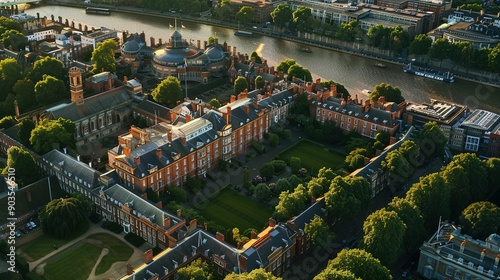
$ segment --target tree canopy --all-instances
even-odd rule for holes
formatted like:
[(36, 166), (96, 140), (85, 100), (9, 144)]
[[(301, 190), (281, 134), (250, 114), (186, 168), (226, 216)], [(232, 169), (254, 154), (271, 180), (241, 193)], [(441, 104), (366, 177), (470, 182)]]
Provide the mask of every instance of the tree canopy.
[(281, 280), (282, 278), (274, 276), (271, 272), (268, 272), (262, 268), (258, 268), (260, 269), (255, 269), (248, 273), (237, 274), (235, 273), (228, 274), (224, 279), (225, 280)]
[(254, 15), (255, 12), (253, 7), (249, 6), (243, 6), (236, 14), (236, 16), (237, 20), (241, 22), (245, 25), (252, 22)]
[(419, 141), (419, 145), (423, 153), (427, 156), (439, 156), (444, 154), (444, 147), (447, 142), (447, 139), (443, 131), (435, 121), (431, 121), (424, 124), (424, 125), (420, 131), (418, 137)]
[(115, 39), (108, 39), (104, 41), (99, 43), (98, 43), (96, 47), (92, 53), (92, 58), (90, 59), (94, 62), (93, 67), (93, 73), (96, 74), (101, 72), (102, 70), (112, 72), (116, 72), (116, 64), (115, 55), (114, 51), (118, 48), (118, 44)]
[(304, 231), (309, 237), (310, 238), (313, 245), (326, 244), (330, 244), (330, 242), (333, 238), (334, 237), (332, 232), (328, 227), (324, 220), (321, 218), (317, 216), (315, 216), (312, 221), (305, 225)]
[(403, 239), (403, 243), (408, 250), (415, 248), (421, 245), (425, 235), (424, 225), (424, 221), (422, 217), (418, 208), (407, 200), (403, 199), (404, 198), (395, 197), (388, 205), (386, 208), (389, 211), (394, 211), (403, 222), (405, 224), (406, 228), (405, 234)]
[(289, 68), (293, 65), (296, 64), (295, 60), (291, 59), (287, 59), (282, 61), (277, 65), (276, 70), (281, 71), (284, 73), (288, 73)]
[(349, 176), (345, 177), (337, 176), (332, 180), (330, 188), (325, 194), (325, 202), (329, 212), (332, 216), (339, 220), (342, 219), (349, 219), (353, 217), (362, 209), (368, 206), (371, 200), (371, 194), (372, 192), (368, 183), (363, 177), (355, 177)]
[(255, 78), (255, 89), (256, 89), (260, 90), (264, 88), (265, 82), (262, 76), (260, 75)]
[(15, 59), (11, 58), (7, 58), (0, 61), (0, 102), (5, 100), (7, 98), (7, 94), (11, 92), (13, 87), (18, 80), (22, 79), (22, 70), (20, 66)]
[(221, 105), (218, 99), (214, 98), (210, 100), (209, 103), (212, 107), (217, 108), (219, 108)]
[(369, 95), (370, 101), (373, 102), (378, 101), (378, 100), (380, 96), (384, 96), (385, 98), (385, 102), (394, 102), (398, 104), (406, 100), (402, 96), (401, 91), (398, 87), (394, 87), (389, 84), (383, 83), (380, 84), (376, 85), (373, 89), (373, 90)]
[(230, 18), (231, 16), (231, 7), (232, 5), (230, 0), (222, 0), (215, 6), (214, 11), (214, 15), (220, 20), (226, 20)]
[(351, 249), (349, 250), (343, 250), (339, 252), (336, 258), (330, 261), (327, 266), (327, 269), (336, 269), (340, 270), (349, 271), (354, 274), (354, 276), (361, 279), (382, 280), (393, 280), (389, 270), (384, 266), (380, 262), (377, 258), (373, 257), (373, 255), (366, 251), (361, 249)]
[(10, 168), (15, 169), (16, 182), (22, 185), (27, 185), (37, 180), (38, 177), (36, 171), (37, 170), (34, 158), (31, 155), (31, 154), (22, 148), (17, 146), (11, 146), (7, 151), (7, 163), (2, 173), (7, 174)]
[(292, 80), (294, 76), (295, 77), (304, 80), (308, 82), (312, 81), (312, 75), (310, 71), (308, 69), (301, 66), (297, 64), (292, 64), (288, 69), (288, 73), (287, 71), (288, 76), (288, 80)]
[(162, 80), (162, 82), (154, 89), (152, 93), (153, 99), (157, 102), (164, 104), (170, 108), (176, 107), (177, 101), (181, 101), (182, 97), (182, 89), (179, 81), (176, 77), (172, 76), (168, 76), (166, 79)]
[(262, 59), (258, 54), (256, 51), (253, 51), (250, 56), (251, 60), (252, 60), (256, 63), (258, 64), (262, 64)]
[(18, 126), (18, 136), (22, 144), (28, 147), (31, 147), (30, 139), (31, 135), (31, 131), (36, 127), (35, 123), (30, 119), (29, 120), (28, 118), (21, 121)]
[(0, 129), (5, 129), (9, 128), (13, 126), (17, 123), (15, 119), (11, 116), (7, 116), (0, 119)]
[(355, 276), (352, 272), (345, 270), (341, 270), (334, 268), (332, 268), (328, 266), (326, 268), (313, 278), (313, 280), (361, 280), (361, 278)]
[(25, 47), (28, 43), (28, 41), (26, 37), (22, 32), (15, 30), (8, 30), (1, 35), (1, 39), (5, 47), (9, 47), (14, 51), (18, 51), (24, 49)]
[(44, 105), (48, 105), (62, 100), (66, 98), (68, 94), (64, 85), (63, 81), (60, 80), (52, 76), (48, 75), (44, 75), (42, 80), (38, 81), (35, 85), (34, 90), (36, 99), (39, 104)]
[(246, 89), (248, 89), (248, 83), (245, 77), (240, 76), (235, 80), (234, 85), (234, 91), (235, 95), (237, 95), (244, 91)]
[(35, 83), (43, 79), (44, 79), (44, 75), (49, 75), (61, 81), (65, 79), (66, 70), (65, 72), (63, 64), (59, 59), (52, 57), (48, 56), (41, 59), (37, 60), (34, 64), (32, 69), (29, 75), (31, 80), (35, 82)]
[(309, 23), (309, 21), (312, 17), (311, 9), (307, 7), (301, 6), (299, 6), (292, 14), (292, 19), (294, 24), (297, 28), (298, 30), (303, 31), (305, 30)]
[(74, 122), (61, 118), (57, 120), (52, 120), (44, 119), (39, 122), (36, 127), (32, 130), (30, 140), (31, 143), (35, 152), (39, 154), (44, 154), (50, 151), (55, 148), (53, 144), (58, 144), (60, 148), (67, 147), (75, 148), (75, 136), (76, 128)]
[(292, 14), (293, 12), (289, 5), (280, 4), (271, 12), (271, 16), (275, 25), (281, 28), (285, 27), (286, 23), (288, 23), (292, 21)]
[(62, 198), (56, 199), (50, 202), (39, 212), (39, 216), (42, 227), (45, 232), (58, 238), (66, 238), (74, 234), (75, 232), (88, 224), (88, 217), (90, 208), (87, 201), (81, 197), (71, 197), (69, 198)]
[(425, 34), (418, 34), (411, 43), (410, 46), (410, 50), (409, 48), (410, 53), (417, 55), (424, 55), (428, 53), (432, 45), (432, 39), (428, 36)]
[(201, 259), (197, 259), (187, 266), (179, 269), (177, 272), (178, 278), (180, 280), (210, 280), (215, 279), (213, 275), (213, 269), (205, 262)]
[(493, 203), (486, 201), (482, 201), (473, 203), (464, 209), (459, 219), (460, 221), (460, 225), (462, 225), (464, 233), (470, 234), (474, 238), (478, 239), (483, 240), (491, 234), (496, 233), (500, 230), (500, 207), (499, 207)]

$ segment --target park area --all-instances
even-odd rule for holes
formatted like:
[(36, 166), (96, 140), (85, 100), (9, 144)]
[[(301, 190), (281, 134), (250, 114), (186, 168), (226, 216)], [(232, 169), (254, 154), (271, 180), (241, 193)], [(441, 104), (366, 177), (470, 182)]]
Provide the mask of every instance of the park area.
[(207, 220), (211, 220), (227, 229), (235, 227), (243, 231), (249, 228), (255, 229), (259, 231), (266, 225), (273, 212), (272, 209), (237, 192), (229, 188), (225, 188), (213, 199), (209, 203), (206, 208), (199, 211)]
[[(114, 263), (128, 261), (133, 253), (133, 249), (127, 244), (112, 235), (105, 233), (99, 233), (91, 235), (51, 257), (46, 262), (42, 263), (35, 268), (34, 272), (42, 278), (47, 280), (66, 279), (84, 280), (89, 278), (89, 276), (99, 275), (104, 273), (110, 269)], [(32, 259), (38, 259), (44, 254), (54, 250), (54, 244), (62, 245), (67, 242), (56, 241), (52, 238), (42, 237), (37, 239), (34, 243), (24, 248), (21, 248), (26, 256)], [(91, 274), (95, 267), (95, 273)], [(99, 259), (102, 252), (103, 257)]]
[(323, 167), (333, 168), (331, 170), (338, 170), (344, 163), (345, 155), (319, 143), (306, 139), (302, 139), (295, 144), (289, 147), (279, 154), (279, 159), (283, 160), (288, 163), (292, 157), (297, 157), (301, 159), (301, 166), (312, 172), (316, 172)]

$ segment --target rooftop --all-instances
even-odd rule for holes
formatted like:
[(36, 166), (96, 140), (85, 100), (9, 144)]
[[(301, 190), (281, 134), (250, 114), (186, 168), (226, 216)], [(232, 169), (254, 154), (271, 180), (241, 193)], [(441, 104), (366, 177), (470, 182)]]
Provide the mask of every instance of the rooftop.
[(495, 126), (497, 125), (500, 120), (500, 115), (484, 110), (477, 109), (469, 115), (462, 123), (461, 126), (465, 126), (487, 131), (492, 131)]

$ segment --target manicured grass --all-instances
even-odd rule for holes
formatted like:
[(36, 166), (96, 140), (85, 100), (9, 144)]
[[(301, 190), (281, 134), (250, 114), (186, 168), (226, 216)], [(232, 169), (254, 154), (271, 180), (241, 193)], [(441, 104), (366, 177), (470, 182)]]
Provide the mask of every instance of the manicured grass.
[(28, 261), (32, 261), (37, 260), (50, 253), (55, 250), (52, 245), (56, 244), (59, 248), (70, 241), (80, 236), (88, 230), (88, 225), (83, 227), (77, 232), (73, 235), (67, 238), (62, 239), (56, 238), (50, 235), (45, 234), (27, 243), (20, 247), (20, 250), (25, 254)]
[(56, 255), (48, 260), (44, 270), (43, 278), (48, 280), (65, 279), (87, 279), (99, 256), (103, 248), (108, 248), (108, 254), (103, 257), (101, 261), (97, 266), (95, 274), (98, 275), (106, 272), (115, 262), (126, 261), (130, 258), (133, 253), (133, 249), (125, 243), (111, 235), (104, 233), (94, 234)]
[(207, 207), (200, 211), (203, 217), (204, 217), (208, 220), (212, 220), (227, 229), (236, 227), (240, 229), (240, 233), (249, 228), (253, 228), (259, 230), (265, 225), (272, 214), (272, 209), (261, 204), (228, 188), (226, 188), (213, 199), (210, 202)]
[(279, 154), (279, 158), (287, 162), (288, 163), (291, 157), (298, 157), (301, 159), (302, 167), (306, 168), (310, 172), (312, 167), (315, 173), (321, 168), (324, 167), (328, 167), (334, 170), (338, 169), (344, 162), (346, 156), (337, 152), (333, 152), (327, 147), (321, 144), (311, 141), (307, 139), (301, 139), (300, 141), (293, 145), (288, 148)]
[(102, 248), (93, 244), (82, 241), (61, 252), (48, 260), (47, 264), (44, 268), (43, 278), (50, 280), (62, 279), (83, 280), (87, 279), (99, 256)]

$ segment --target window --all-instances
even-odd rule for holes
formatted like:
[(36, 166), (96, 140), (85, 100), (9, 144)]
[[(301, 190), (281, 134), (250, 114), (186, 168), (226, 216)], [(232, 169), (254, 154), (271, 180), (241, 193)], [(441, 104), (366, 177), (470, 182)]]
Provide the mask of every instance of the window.
[(446, 275), (448, 276), (452, 276), (453, 272), (453, 268), (451, 266), (447, 266), (446, 269)]

